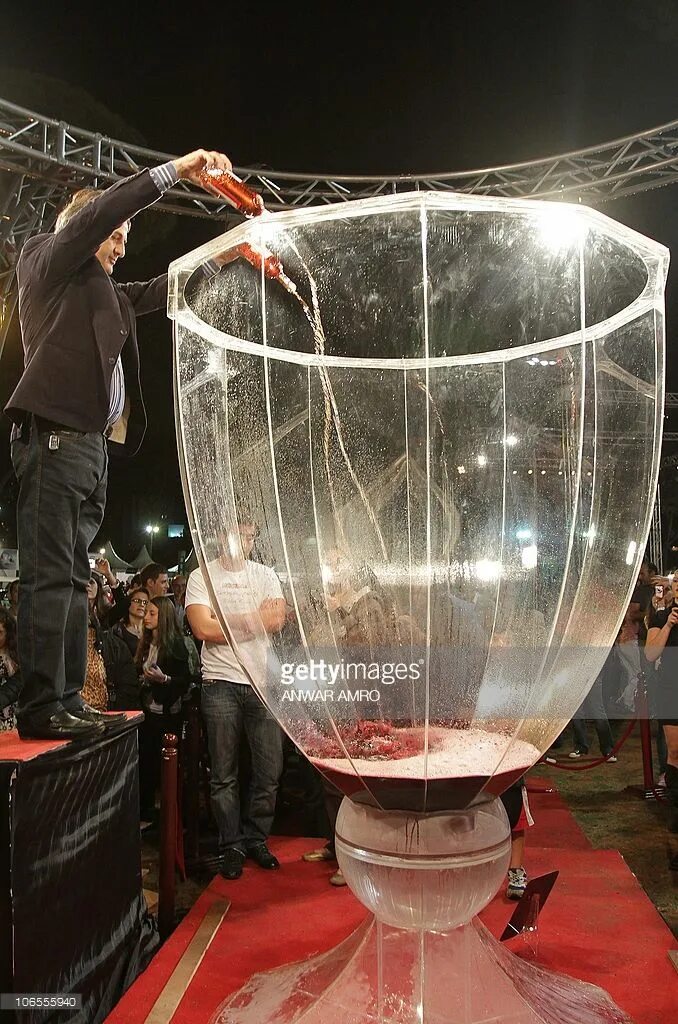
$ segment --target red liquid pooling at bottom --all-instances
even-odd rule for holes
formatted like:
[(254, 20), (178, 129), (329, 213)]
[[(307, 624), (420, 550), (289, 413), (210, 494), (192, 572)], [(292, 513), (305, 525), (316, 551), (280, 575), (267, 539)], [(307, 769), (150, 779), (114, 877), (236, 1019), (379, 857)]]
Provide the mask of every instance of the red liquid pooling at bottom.
[(382, 807), (418, 811), (450, 810), (464, 808), (483, 790), (494, 796), (501, 794), (539, 758), (539, 750), (531, 744), (502, 734), (476, 729), (445, 728), (439, 726), (404, 728), (382, 721), (363, 721), (336, 725), (341, 741), (334, 735), (324, 736), (312, 727), (298, 741), (312, 762), (347, 796), (367, 789)]

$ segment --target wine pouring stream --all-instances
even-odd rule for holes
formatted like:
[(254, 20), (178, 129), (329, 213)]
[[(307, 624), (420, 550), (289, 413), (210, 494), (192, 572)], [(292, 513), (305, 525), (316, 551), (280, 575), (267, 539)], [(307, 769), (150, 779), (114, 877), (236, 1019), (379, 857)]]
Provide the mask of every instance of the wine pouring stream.
[[(316, 354), (325, 355), (325, 336), (321, 318), (316, 285), (312, 274), (296, 247), (292, 243), (292, 249), (298, 257), (307, 275), (311, 293), (312, 309), (300, 293), (296, 284), (285, 274), (281, 260), (265, 248), (242, 242), (234, 250), (268, 279), (277, 281), (291, 295), (298, 301), (313, 332)], [(333, 423), (341, 452), (348, 471), (360, 495), (370, 520), (378, 535), (382, 552), (386, 557), (386, 549), (377, 520), (363, 487), (354, 471), (343, 440), (340, 419), (328, 372), (321, 367), (321, 380), (324, 398), (325, 418), (323, 447), (337, 534), (345, 543), (340, 518), (337, 514), (332, 485), (332, 476), (329, 464), (329, 449), (331, 427)], [(266, 212), (265, 205), (261, 195), (247, 185), (231, 171), (212, 169), (201, 172), (201, 180), (208, 190), (215, 191), (248, 218), (258, 217)]]

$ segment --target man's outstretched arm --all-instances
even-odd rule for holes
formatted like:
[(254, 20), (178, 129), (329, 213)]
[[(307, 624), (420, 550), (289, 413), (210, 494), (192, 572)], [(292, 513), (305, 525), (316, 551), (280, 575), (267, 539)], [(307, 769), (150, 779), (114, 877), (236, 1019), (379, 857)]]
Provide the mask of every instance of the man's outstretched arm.
[(67, 276), (95, 254), (100, 245), (118, 228), (137, 213), (156, 202), (166, 190), (181, 177), (200, 186), (200, 172), (209, 168), (231, 169), (231, 161), (225, 154), (200, 149), (150, 170), (145, 170), (115, 183), (94, 200), (84, 206), (51, 238), (49, 246), (43, 247), (39, 257), (42, 274), (57, 277)]

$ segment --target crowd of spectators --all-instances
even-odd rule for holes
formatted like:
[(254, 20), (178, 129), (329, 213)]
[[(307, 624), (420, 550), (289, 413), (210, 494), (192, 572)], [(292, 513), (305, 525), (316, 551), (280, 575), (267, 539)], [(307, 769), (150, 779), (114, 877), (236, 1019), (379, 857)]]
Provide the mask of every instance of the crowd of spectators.
[[(97, 559), (87, 586), (89, 617), (86, 676), (82, 690), (83, 699), (98, 711), (141, 711), (144, 717), (139, 729), (139, 753), (141, 820), (153, 824), (157, 819), (157, 800), (160, 772), (160, 749), (163, 733), (170, 731), (182, 736), (182, 706), (200, 682), (200, 655), (190, 632), (184, 632), (183, 609), (170, 592), (168, 570), (158, 563), (151, 563), (126, 582), (118, 579), (106, 559)], [(16, 724), (14, 710), (21, 684), (17, 648), (16, 616), (19, 582), (15, 580), (8, 584), (0, 601), (0, 729), (13, 729)], [(181, 595), (185, 589), (185, 578), (177, 576), (174, 586)]]
[[(187, 578), (178, 574), (170, 581), (166, 566), (153, 562), (129, 579), (119, 579), (105, 558), (96, 558), (87, 585), (89, 616), (86, 671), (81, 697), (96, 711), (138, 711), (144, 715), (138, 729), (140, 821), (143, 828), (157, 826), (163, 734), (174, 733), (181, 743), (187, 703), (200, 693), (208, 749), (211, 807), (218, 828), (224, 878), (239, 878), (246, 856), (267, 870), (280, 866), (265, 844), (273, 822), (282, 767), (282, 731), (251, 688), (219, 626), (200, 569), (191, 575), (191, 607), (186, 611)], [(241, 587), (243, 572), (261, 599), (261, 607), (233, 615), (232, 623), (240, 640), (252, 641), (260, 615), (273, 633), (285, 624), (285, 603), (276, 572), (248, 559), (257, 532), (252, 525), (241, 527), (237, 546), (243, 545), (245, 556), (229, 554), (221, 558), (221, 580), (227, 589)], [(21, 687), (16, 640), (17, 580), (0, 595), (0, 729), (15, 728), (14, 708)], [(249, 745), (251, 766), (248, 778), (239, 778), (243, 741)], [(224, 552), (232, 551), (234, 544), (224, 542)]]
[[(199, 693), (210, 764), (211, 808), (219, 831), (223, 877), (238, 878), (248, 855), (266, 869), (279, 866), (265, 844), (272, 825), (282, 766), (282, 733), (250, 686), (219, 626), (201, 570), (169, 579), (167, 568), (154, 562), (126, 581), (118, 579), (106, 559), (97, 559), (88, 584), (89, 624), (84, 701), (99, 711), (140, 711), (144, 716), (139, 728), (140, 815), (142, 822), (156, 823), (162, 737), (168, 731), (181, 737), (187, 701)], [(587, 721), (593, 721), (601, 756), (608, 763), (617, 762), (611, 719), (630, 718), (636, 713), (639, 687), (646, 693), (656, 748), (658, 787), (666, 793), (671, 814), (668, 828), (678, 833), (678, 722), (664, 695), (671, 688), (672, 673), (678, 669), (669, 656), (678, 639), (678, 575), (660, 576), (655, 566), (645, 559), (616, 641), (594, 686), (571, 724), (573, 740), (569, 758), (579, 759), (590, 751)], [(229, 623), (250, 652), (257, 652), (256, 631), (263, 628), (264, 657), (269, 635), (292, 627), (276, 572), (249, 558), (256, 538), (256, 527), (240, 524), (236, 558), (232, 540), (222, 546), (226, 552), (210, 570), (212, 584), (223, 587), (233, 610)], [(331, 613), (344, 622), (346, 643), (379, 626), (385, 637), (406, 627), (389, 613), (377, 587), (363, 587), (348, 600), (337, 582), (330, 596)], [(0, 731), (15, 726), (13, 710), (20, 688), (16, 630), (18, 583), (15, 579), (0, 596)], [(314, 779), (307, 791), (324, 810), (328, 845), (307, 855), (307, 859), (334, 860), (333, 826), (341, 796), (329, 783)], [(522, 867), (521, 825), (513, 834), (518, 858), (511, 871), (522, 876), (515, 892), (523, 892), (526, 880)], [(238, 586), (258, 596), (257, 614), (239, 610)], [(250, 747), (251, 776), (245, 789), (239, 774), (243, 741)], [(513, 795), (521, 806), (524, 787), (521, 780)], [(339, 870), (331, 877), (334, 885), (344, 884)], [(553, 748), (567, 742), (564, 733)]]
[[(636, 718), (648, 718), (653, 749), (650, 753), (655, 793), (667, 804), (669, 833), (678, 834), (678, 652), (678, 568), (666, 575), (660, 574), (656, 565), (645, 557), (615, 642), (587, 697), (570, 723), (572, 743), (568, 758), (577, 761), (590, 753), (589, 727), (592, 723), (597, 737), (600, 759), (613, 765), (618, 760), (616, 754), (623, 737), (614, 738), (616, 724)], [(570, 731), (566, 729), (552, 746), (545, 760), (556, 763)], [(678, 870), (678, 853), (670, 859), (671, 870)]]

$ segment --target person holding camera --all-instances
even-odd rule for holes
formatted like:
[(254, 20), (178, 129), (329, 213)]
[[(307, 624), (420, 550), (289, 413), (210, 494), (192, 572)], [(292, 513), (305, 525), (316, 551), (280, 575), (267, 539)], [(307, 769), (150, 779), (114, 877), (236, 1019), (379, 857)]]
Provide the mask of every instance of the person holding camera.
[(654, 599), (647, 615), (648, 634), (645, 649), (645, 658), (653, 664), (660, 660), (656, 677), (656, 694), (657, 716), (663, 729), (667, 747), (666, 791), (671, 810), (669, 821), (669, 831), (678, 833), (678, 627), (678, 577), (674, 577), (671, 583), (671, 592), (666, 602)]

